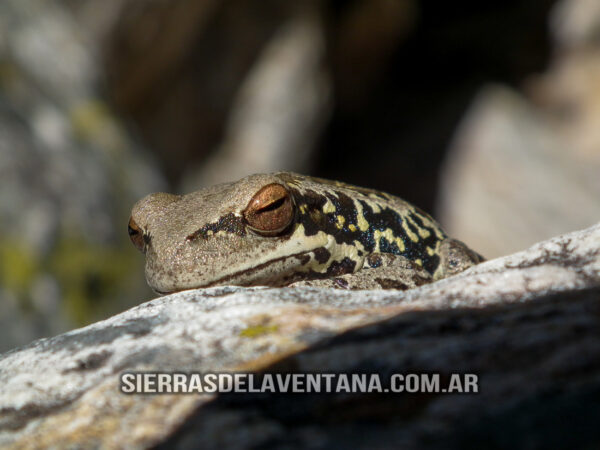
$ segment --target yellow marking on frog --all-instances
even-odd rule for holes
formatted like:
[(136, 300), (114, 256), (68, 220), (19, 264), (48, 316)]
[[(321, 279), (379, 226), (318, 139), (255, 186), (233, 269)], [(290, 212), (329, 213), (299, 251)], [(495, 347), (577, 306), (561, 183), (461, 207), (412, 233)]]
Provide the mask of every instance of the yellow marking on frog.
[(444, 240), (446, 236), (444, 235), (438, 227), (434, 227), (434, 229), (435, 233), (439, 240)]
[(418, 235), (413, 232), (408, 225), (407, 221), (405, 216), (405, 220), (402, 221), (402, 226), (404, 229), (407, 235), (413, 242), (418, 243), (420, 239)]
[[(435, 235), (440, 241), (445, 239), (447, 237), (446, 236), (436, 223), (430, 219), (426, 218), (419, 214), (417, 214), (421, 219), (424, 223), (432, 228)], [(424, 221), (427, 219), (427, 222)]]
[(328, 197), (327, 200), (325, 204), (323, 205), (322, 210), (325, 214), (331, 213), (335, 213), (336, 211), (336, 209), (332, 202), (331, 202)]
[(380, 252), (380, 238), (382, 237), (386, 239), (390, 244), (395, 243), (401, 253), (405, 251), (405, 246), (403, 240), (399, 237), (396, 236), (391, 228), (388, 228), (382, 232), (383, 231), (375, 230), (374, 235), (375, 244), (376, 248), (375, 247), (375, 252)]
[[(431, 233), (429, 230), (420, 226), (415, 222), (411, 216), (406, 216), (405, 220), (410, 222), (417, 230), (418, 235), (423, 239), (430, 237)], [(416, 211), (412, 213), (416, 214)]]
[(294, 178), (287, 180), (287, 184), (298, 188), (302, 188), (302, 180), (296, 177), (292, 177)]
[(369, 229), (369, 225), (363, 215), (363, 209), (361, 204), (362, 203), (354, 201), (355, 204), (357, 212), (357, 224), (359, 229), (364, 232), (368, 230)]
[[(425, 228), (421, 227), (419, 227), (416, 223), (415, 225), (417, 228), (419, 236), (423, 239), (429, 238), (431, 234), (429, 230)], [(414, 225), (414, 222), (413, 223)]]
[(338, 215), (337, 217), (337, 221), (336, 226), (338, 229), (342, 229), (345, 222), (345, 217), (341, 215)]
[(303, 214), (305, 214), (307, 210), (307, 205), (305, 204), (301, 204), (299, 207), (300, 212)]
[(420, 267), (422, 267), (423, 264), (421, 259), (419, 258), (414, 260), (414, 263)]
[(429, 256), (433, 256), (436, 252), (435, 249), (434, 249), (430, 247), (426, 247), (426, 250)]
[[(355, 225), (354, 224), (350, 224), (349, 223), (348, 228), (351, 232), (355, 232), (357, 229)], [(354, 241), (357, 242), (359, 241)]]
[[(279, 249), (271, 255), (259, 256), (255, 259), (249, 259), (245, 265), (240, 267), (241, 270), (259, 265), (274, 258), (285, 257), (294, 254), (303, 249), (314, 249), (320, 247), (324, 247), (327, 249), (331, 249), (335, 247), (335, 237), (322, 231), (318, 231), (316, 235), (307, 236), (303, 225), (299, 224), (288, 240), (284, 241)], [(323, 268), (323, 273), (329, 265), (329, 261), (322, 265), (318, 263), (315, 258), (312, 258), (306, 265), (302, 266), (301, 271), (307, 272), (310, 270), (315, 270), (319, 271), (319, 268)]]
[(354, 240), (353, 242), (353, 246), (357, 248), (357, 249), (361, 251), (366, 252), (366, 251), (362, 243), (357, 240)]
[(381, 212), (381, 208), (378, 203), (374, 202), (367, 201), (366, 203), (370, 206), (374, 214), (375, 213), (379, 213)]
[[(337, 261), (341, 261), (346, 257), (357, 263), (354, 269), (354, 273), (363, 267), (365, 256), (364, 247), (357, 240), (352, 244), (347, 244), (343, 243), (338, 249), (334, 256), (333, 254), (330, 262)], [(363, 256), (359, 256), (359, 251), (363, 251)], [(328, 267), (331, 264), (327, 264)]]

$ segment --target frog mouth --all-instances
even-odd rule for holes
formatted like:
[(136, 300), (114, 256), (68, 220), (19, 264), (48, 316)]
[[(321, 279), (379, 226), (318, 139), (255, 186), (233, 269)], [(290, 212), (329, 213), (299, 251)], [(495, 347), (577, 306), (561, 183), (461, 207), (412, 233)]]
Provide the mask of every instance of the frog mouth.
[[(310, 250), (300, 252), (275, 258), (255, 266), (229, 274), (203, 285), (197, 287), (200, 288), (226, 285), (233, 281), (234, 285), (245, 286), (250, 286), (261, 285), (261, 283), (267, 283), (271, 286), (283, 286), (294, 281), (291, 276), (294, 273), (301, 272), (300, 268), (307, 265), (312, 259), (311, 254), (315, 251)], [(284, 272), (278, 271), (269, 273), (269, 268), (278, 264), (282, 264), (291, 259), (297, 259), (298, 263), (291, 266)], [(249, 281), (237, 284), (235, 282), (245, 279)], [(288, 275), (289, 280), (287, 280), (285, 275)], [(280, 279), (280, 283), (276, 282)]]
[[(206, 283), (178, 289), (170, 290), (160, 290), (151, 286), (152, 290), (160, 295), (167, 295), (188, 290), (220, 286), (231, 284), (235, 286), (257, 286), (266, 283), (270, 286), (282, 286), (298, 280), (294, 279), (293, 274), (298, 272), (297, 269), (307, 264), (312, 260), (311, 256), (312, 250), (308, 250), (293, 254), (279, 257), (249, 268), (237, 271)], [(282, 263), (293, 258), (297, 259), (299, 263), (289, 267), (287, 273), (289, 276), (289, 280), (285, 279), (281, 272), (276, 271), (269, 274), (269, 267)], [(245, 282), (239, 282), (245, 279), (249, 280)], [(282, 281), (277, 283), (278, 279)]]

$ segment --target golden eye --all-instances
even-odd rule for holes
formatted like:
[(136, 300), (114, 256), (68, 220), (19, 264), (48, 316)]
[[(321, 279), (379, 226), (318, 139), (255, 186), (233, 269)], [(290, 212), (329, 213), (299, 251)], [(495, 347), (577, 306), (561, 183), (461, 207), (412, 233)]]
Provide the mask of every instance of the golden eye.
[(294, 206), (290, 194), (286, 188), (279, 184), (274, 183), (265, 186), (258, 191), (250, 201), (243, 213), (244, 218), (249, 228), (259, 234), (266, 236), (273, 236), (278, 234), (285, 230), (293, 220), (294, 214)]
[(145, 251), (145, 241), (143, 232), (141, 228), (137, 224), (131, 216), (129, 221), (128, 228), (128, 233), (132, 242), (137, 249), (144, 253)]

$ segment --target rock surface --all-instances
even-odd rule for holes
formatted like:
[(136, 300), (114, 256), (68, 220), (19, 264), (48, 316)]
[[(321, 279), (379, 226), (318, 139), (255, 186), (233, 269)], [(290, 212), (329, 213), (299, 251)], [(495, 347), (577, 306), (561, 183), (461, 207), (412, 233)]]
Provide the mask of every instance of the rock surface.
[[(0, 446), (19, 448), (61, 448), (68, 447), (143, 448), (154, 445), (212, 448), (282, 447), (429, 448), (461, 448), (468, 444), (496, 448), (525, 447), (532, 448), (576, 446), (591, 448), (600, 445), (600, 432), (596, 426), (600, 413), (600, 224), (588, 229), (551, 239), (520, 253), (481, 264), (457, 276), (408, 291), (350, 291), (301, 288), (276, 289), (226, 287), (187, 291), (152, 300), (107, 320), (55, 337), (38, 341), (0, 356)], [(479, 394), (279, 394), (123, 395), (119, 390), (119, 374), (124, 371), (232, 371), (378, 373), (384, 377), (394, 373), (440, 373), (443, 379), (453, 373), (473, 373), (479, 376)]]
[(600, 205), (597, 200), (600, 190), (597, 180), (598, 163), (578, 156), (572, 139), (567, 139), (556, 124), (548, 120), (521, 95), (505, 87), (493, 86), (482, 91), (465, 117), (455, 137), (444, 171), (438, 215), (446, 231), (489, 258), (504, 255), (569, 230), (587, 227), (596, 222), (600, 216)]
[(553, 56), (545, 72), (526, 78), (517, 92), (504, 86), (487, 86), (482, 89), (463, 118), (447, 153), (438, 200), (438, 218), (448, 233), (462, 240), (488, 257), (502, 256), (561, 233), (590, 226), (600, 218), (600, 205), (597, 200), (600, 193), (600, 151), (600, 81), (600, 3), (594, 0), (562, 0), (557, 2), (550, 19), (550, 31), (554, 42)]

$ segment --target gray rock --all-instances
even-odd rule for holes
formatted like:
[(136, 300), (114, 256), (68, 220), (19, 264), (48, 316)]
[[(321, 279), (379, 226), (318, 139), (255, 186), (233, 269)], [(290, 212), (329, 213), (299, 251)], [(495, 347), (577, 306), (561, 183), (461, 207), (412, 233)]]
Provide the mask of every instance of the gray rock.
[[(597, 173), (600, 168), (600, 160), (582, 156), (584, 151), (577, 151), (579, 139), (587, 139), (596, 149), (599, 141), (590, 138), (598, 133), (587, 133), (591, 126), (584, 129), (578, 128), (578, 139), (538, 110), (521, 94), (501, 86), (488, 86), (476, 98), (457, 131), (449, 152), (442, 177), (437, 217), (449, 234), (462, 240), (487, 258), (502, 256), (570, 230), (588, 227), (597, 222), (600, 215), (600, 205), (597, 200), (600, 190)], [(584, 94), (592, 98), (590, 88)]]
[(593, 0), (560, 0), (554, 7), (550, 19), (550, 25), (552, 36), (560, 50), (570, 50), (587, 46), (596, 46), (600, 35), (600, 4)]
[[(408, 291), (349, 291), (306, 288), (256, 288), (224, 287), (186, 291), (155, 299), (101, 322), (0, 355), (0, 445), (18, 448), (53, 448), (74, 447), (143, 448), (153, 445), (212, 448), (246, 448), (264, 445), (275, 447), (461, 448), (468, 444), (498, 448), (565, 446), (572, 444), (592, 448), (600, 444), (597, 422), (600, 415), (600, 223), (593, 227), (539, 243), (525, 251), (476, 266), (459, 275)], [(124, 371), (159, 371), (376, 372), (384, 377), (394, 373), (440, 373), (443, 379), (453, 373), (473, 373), (479, 376), (479, 394), (375, 394), (277, 395), (273, 394), (125, 395), (119, 391), (119, 374)]]
[(487, 257), (501, 256), (561, 233), (590, 226), (600, 218), (600, 205), (597, 200), (600, 194), (600, 154), (598, 150), (600, 143), (600, 91), (598, 81), (600, 74), (600, 2), (593, 0), (560, 0), (554, 7), (550, 19), (549, 30), (553, 39), (553, 52), (545, 72), (529, 75), (517, 92), (506, 87), (488, 86), (481, 90), (456, 131), (447, 155), (438, 202), (439, 219), (450, 234), (464, 241)]

